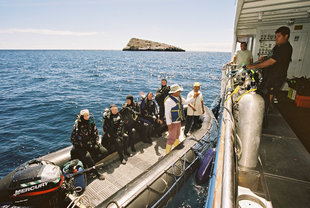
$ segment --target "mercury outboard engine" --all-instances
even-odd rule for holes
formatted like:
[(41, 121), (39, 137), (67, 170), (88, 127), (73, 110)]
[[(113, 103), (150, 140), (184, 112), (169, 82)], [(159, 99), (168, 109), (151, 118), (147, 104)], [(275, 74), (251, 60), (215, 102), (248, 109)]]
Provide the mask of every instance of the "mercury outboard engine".
[(47, 161), (31, 160), (21, 165), (0, 181), (0, 204), (12, 204), (21, 206), (42, 207), (59, 207), (58, 203), (61, 195), (62, 195), (62, 189), (61, 187), (64, 181), (64, 177), (59, 167), (51, 162)]

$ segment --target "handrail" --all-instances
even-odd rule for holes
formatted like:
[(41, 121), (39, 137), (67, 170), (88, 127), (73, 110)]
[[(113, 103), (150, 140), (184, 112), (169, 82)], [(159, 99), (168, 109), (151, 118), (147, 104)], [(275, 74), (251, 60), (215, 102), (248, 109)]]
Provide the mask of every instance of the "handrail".
[[(224, 68), (226, 74), (223, 70), (222, 79), (223, 77), (222, 84), (225, 83), (222, 87), (222, 107), (223, 111), (221, 115), (220, 126), (218, 138), (217, 149), (214, 170), (213, 168), (212, 177), (209, 186), (209, 192), (205, 207), (208, 208), (214, 207), (233, 208), (235, 207), (235, 170), (234, 149), (233, 146), (233, 126), (234, 124), (232, 116), (232, 103), (231, 99), (227, 99), (227, 103), (225, 103), (225, 98), (229, 96), (232, 92), (227, 90), (228, 86), (232, 86), (231, 83), (232, 82), (231, 77), (227, 78), (227, 74), (230, 75), (231, 73), (231, 68), (226, 65)], [(218, 166), (220, 155), (220, 144), (224, 142), (224, 148), (223, 165), (223, 173), (218, 171)], [(221, 193), (215, 194), (216, 190), (220, 190)], [(219, 182), (216, 178), (220, 178)]]
[[(222, 201), (221, 206), (224, 208), (234, 208), (235, 206), (235, 163), (234, 158), (233, 137), (233, 130), (232, 126), (234, 125), (232, 118), (231, 119), (232, 113), (232, 103), (231, 99), (229, 99), (226, 104), (225, 109), (227, 112), (224, 116), (223, 121), (225, 121), (226, 126), (225, 124), (224, 151), (224, 168), (223, 172), (222, 193)], [(229, 80), (228, 84), (231, 85), (231, 80)]]

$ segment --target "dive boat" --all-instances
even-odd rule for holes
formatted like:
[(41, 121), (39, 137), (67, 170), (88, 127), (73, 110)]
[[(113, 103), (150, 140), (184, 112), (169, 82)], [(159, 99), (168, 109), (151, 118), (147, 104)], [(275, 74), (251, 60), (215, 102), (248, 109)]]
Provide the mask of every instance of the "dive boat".
[[(290, 208), (295, 207), (310, 207), (310, 155), (276, 108), (270, 108), (265, 118), (267, 125), (262, 126), (264, 114), (264, 100), (255, 92), (257, 84), (254, 79), (258, 70), (242, 69), (228, 64), (223, 67), (221, 91), (220, 118), (220, 127), (215, 164), (209, 187), (209, 192), (205, 207), (209, 208), (258, 207)], [(248, 42), (248, 50), (252, 51), (254, 60), (258, 60), (260, 56), (268, 55), (275, 43), (274, 38), (275, 31), (282, 26), (288, 26), (291, 32), (289, 40), (293, 48), (292, 60), (288, 70), (288, 78), (299, 77), (310, 77), (310, 63), (309, 59), (310, 49), (310, 1), (296, 0), (239, 0), (236, 6), (233, 52), (236, 50), (237, 42)], [(284, 85), (282, 90), (288, 90), (288, 86)]]
[[(215, 146), (217, 133), (217, 122), (213, 115), (212, 111), (205, 107), (205, 113), (203, 117), (202, 127), (187, 138), (181, 132), (180, 141), (181, 143), (176, 147), (167, 155), (165, 151), (167, 132), (166, 131), (162, 137), (153, 139), (152, 144), (139, 142), (135, 145), (137, 152), (131, 157), (127, 158), (127, 164), (121, 164), (116, 151), (96, 163), (102, 167), (99, 171), (105, 174), (105, 180), (100, 180), (96, 178), (87, 177), (87, 182), (83, 192), (71, 187), (70, 180), (66, 182), (66, 175), (61, 171), (66, 163), (71, 159), (70, 153), (72, 146), (57, 151), (23, 164), (0, 181), (0, 204), (6, 201), (14, 205), (29, 205), (42, 206), (43, 201), (47, 201), (46, 207), (60, 207), (64, 203), (59, 201), (66, 199), (67, 203), (65, 205), (70, 207), (163, 207), (167, 201), (186, 180), (196, 169), (199, 161), (204, 154), (210, 149)], [(184, 132), (184, 126), (180, 131)], [(72, 174), (69, 178), (74, 178)]]
[[(219, 113), (218, 121), (207, 107), (202, 128), (186, 139), (182, 133), (180, 140), (184, 140), (181, 145), (165, 156), (165, 149), (166, 135), (153, 140), (152, 144), (137, 143), (137, 152), (129, 158), (126, 165), (121, 164), (115, 152), (97, 163), (105, 165), (99, 171), (105, 173), (106, 179), (102, 181), (95, 179), (89, 180), (83, 193), (69, 192), (65, 196), (71, 200), (69, 206), (76, 207), (164, 207), (167, 201), (179, 184), (182, 184), (198, 165), (198, 161), (205, 155), (209, 158), (212, 153), (208, 151), (216, 145), (216, 155), (209, 185), (205, 207), (230, 207), (310, 207), (310, 155), (278, 111), (272, 108), (267, 117), (269, 121), (267, 127), (262, 127), (264, 107), (262, 98), (254, 91), (256, 84), (251, 81), (254, 74), (250, 70), (237, 69), (232, 65), (224, 65), (222, 72), (221, 94), (219, 96), (219, 111), (213, 114)], [(248, 42), (248, 49), (252, 51), (255, 61), (262, 55), (266, 55), (272, 48), (274, 43), (274, 32), (278, 27), (286, 25), (291, 29), (290, 42), (293, 48), (293, 54), (288, 73), (288, 78), (305, 76), (310, 77), (310, 59), (306, 57), (310, 52), (310, 0), (238, 0), (236, 7), (233, 52), (236, 50), (237, 42)], [(25, 167), (20, 167), (2, 179), (0, 183), (0, 196), (1, 202), (8, 199), (12, 202), (22, 204), (32, 197), (42, 201), (44, 195), (59, 190), (65, 180), (61, 170), (65, 163), (70, 160), (70, 151), (72, 147), (68, 147), (27, 163), (27, 167), (34, 167), (38, 174), (44, 173), (44, 177), (23, 178), (19, 171), (23, 171)], [(237, 93), (236, 82), (240, 86)], [(39, 161), (47, 161), (40, 165)], [(33, 174), (30, 170), (27, 174)], [(284, 86), (285, 91), (289, 88)], [(19, 199), (21, 195), (25, 197)]]

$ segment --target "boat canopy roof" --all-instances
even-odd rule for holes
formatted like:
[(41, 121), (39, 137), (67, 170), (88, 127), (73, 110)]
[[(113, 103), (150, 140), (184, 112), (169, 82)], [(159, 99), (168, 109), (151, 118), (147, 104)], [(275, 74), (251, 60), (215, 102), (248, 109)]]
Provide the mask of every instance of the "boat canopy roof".
[(238, 0), (236, 8), (236, 12), (234, 29), (235, 37), (240, 38), (243, 36), (248, 36), (256, 34), (256, 27), (279, 25), (289, 25), (306, 23), (310, 22), (310, 0)]

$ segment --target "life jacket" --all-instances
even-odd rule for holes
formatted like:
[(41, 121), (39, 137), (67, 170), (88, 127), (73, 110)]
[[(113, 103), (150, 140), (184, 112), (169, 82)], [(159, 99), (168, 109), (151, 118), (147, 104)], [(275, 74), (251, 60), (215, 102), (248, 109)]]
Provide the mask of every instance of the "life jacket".
[(171, 114), (172, 122), (181, 121), (185, 120), (184, 119), (184, 116), (182, 100), (181, 96), (179, 97), (180, 101), (178, 100), (173, 96), (169, 94), (166, 98), (166, 100), (169, 96), (176, 104), (176, 106), (174, 106), (171, 110)]

